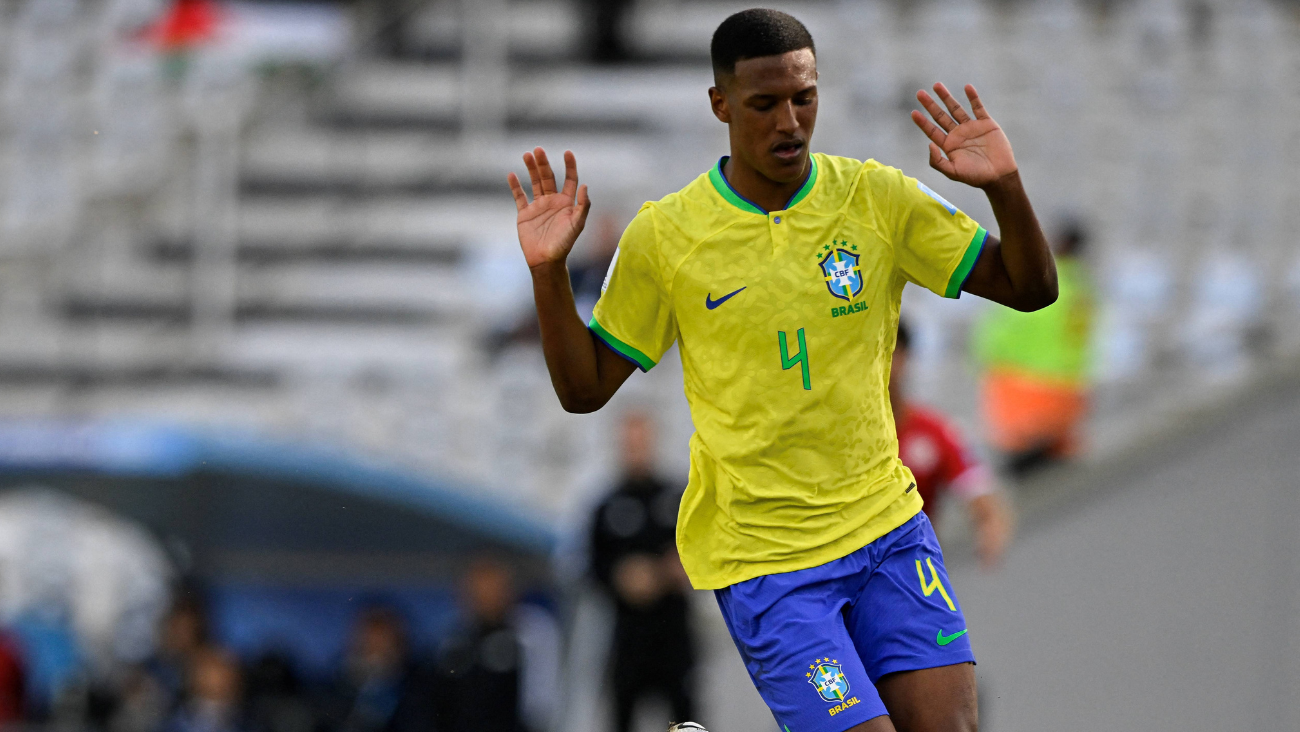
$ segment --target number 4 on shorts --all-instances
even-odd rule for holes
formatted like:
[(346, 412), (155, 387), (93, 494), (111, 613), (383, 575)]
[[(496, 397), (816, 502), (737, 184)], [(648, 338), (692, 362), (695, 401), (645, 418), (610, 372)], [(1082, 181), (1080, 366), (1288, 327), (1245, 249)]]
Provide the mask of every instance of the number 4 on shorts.
[(785, 331), (778, 331), (778, 340), (783, 371), (788, 370), (798, 363), (801, 367), (803, 386), (804, 390), (811, 390), (809, 364), (804, 329), (800, 328), (796, 334), (799, 351), (792, 359), (788, 354), (788, 349)]
[(946, 591), (930, 557), (925, 557), (925, 564), (930, 569), (931, 579), (928, 583), (923, 572), (922, 564), (920, 560), (916, 560), (916, 567), (921, 586), (922, 591), (925, 596), (929, 597), (937, 590), (943, 598), (947, 606), (952, 612), (956, 612), (956, 608), (952, 600)]

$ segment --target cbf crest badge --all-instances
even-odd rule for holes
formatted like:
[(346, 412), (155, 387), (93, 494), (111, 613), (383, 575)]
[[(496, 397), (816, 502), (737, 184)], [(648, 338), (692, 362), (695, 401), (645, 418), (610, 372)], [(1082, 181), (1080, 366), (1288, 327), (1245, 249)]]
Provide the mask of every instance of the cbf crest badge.
[[(862, 292), (864, 284), (862, 273), (859, 264), (859, 255), (838, 246), (831, 249), (820, 262), (826, 284), (831, 294), (838, 298), (850, 301)], [(836, 241), (836, 245), (847, 243)]]
[(810, 684), (812, 684), (822, 699), (827, 702), (834, 703), (843, 702), (849, 694), (849, 684), (841, 669), (841, 665), (836, 661), (828, 658), (817, 659), (816, 663), (810, 665), (810, 670), (806, 675)]

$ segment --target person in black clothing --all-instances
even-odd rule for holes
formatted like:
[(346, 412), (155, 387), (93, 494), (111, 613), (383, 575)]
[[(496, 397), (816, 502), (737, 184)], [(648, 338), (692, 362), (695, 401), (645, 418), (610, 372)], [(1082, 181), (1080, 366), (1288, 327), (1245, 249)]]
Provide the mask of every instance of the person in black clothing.
[(591, 572), (598, 584), (610, 594), (617, 609), (612, 654), (612, 676), (616, 715), (616, 732), (629, 731), (637, 703), (649, 694), (659, 694), (669, 703), (674, 722), (694, 719), (691, 673), (695, 663), (695, 646), (689, 618), (688, 584), (675, 549), (675, 524), (681, 491), (656, 476), (653, 469), (654, 433), (650, 420), (644, 414), (632, 413), (625, 418), (622, 429), (624, 479), (596, 510), (591, 527)]
[(627, 40), (627, 31), (625, 27), (632, 5), (631, 0), (585, 0), (589, 16), (590, 35), (589, 58), (596, 63), (617, 63), (631, 59), (631, 53)]
[(252, 727), (260, 732), (315, 732), (318, 722), (315, 712), (295, 671), (292, 658), (286, 653), (274, 650), (262, 654), (246, 671), (246, 699), (247, 713)]
[(363, 609), (356, 619), (341, 675), (332, 699), (334, 707), (324, 720), (328, 726), (343, 732), (434, 732), (434, 708), (429, 693), (431, 681), (411, 654), (404, 620), (396, 610), (385, 605), (376, 604)]
[(521, 715), (522, 648), (511, 617), (516, 603), (513, 574), (505, 564), (490, 558), (480, 558), (471, 563), (462, 580), (462, 595), (467, 617), (462, 627), (447, 641), (440, 654), (439, 710), (438, 719), (440, 732), (527, 732)]

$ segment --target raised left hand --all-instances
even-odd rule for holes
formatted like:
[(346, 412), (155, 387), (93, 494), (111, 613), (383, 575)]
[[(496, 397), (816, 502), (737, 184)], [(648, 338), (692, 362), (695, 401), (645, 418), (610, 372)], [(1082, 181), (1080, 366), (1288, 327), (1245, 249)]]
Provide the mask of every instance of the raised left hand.
[(931, 139), (929, 164), (950, 179), (977, 187), (985, 187), (1018, 170), (1009, 141), (1001, 128), (989, 115), (972, 85), (966, 85), (965, 92), (971, 104), (972, 118), (942, 83), (936, 83), (933, 88), (946, 107), (947, 112), (924, 90), (918, 91), (917, 98), (933, 118), (933, 122), (919, 111), (911, 111), (911, 119)]

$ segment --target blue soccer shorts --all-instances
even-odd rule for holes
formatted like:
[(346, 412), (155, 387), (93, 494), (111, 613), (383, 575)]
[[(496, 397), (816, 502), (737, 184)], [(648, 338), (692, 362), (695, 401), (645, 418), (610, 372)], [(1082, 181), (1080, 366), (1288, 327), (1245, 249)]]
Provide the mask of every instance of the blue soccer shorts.
[(722, 614), (754, 684), (784, 732), (840, 732), (887, 712), (874, 684), (890, 673), (974, 662), (966, 622), (947, 575), (938, 542), (926, 515), (919, 513), (898, 528), (848, 556), (812, 568), (751, 579), (714, 592)]

